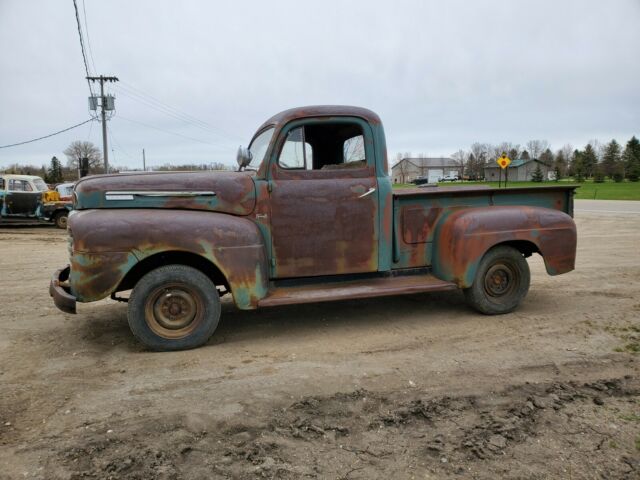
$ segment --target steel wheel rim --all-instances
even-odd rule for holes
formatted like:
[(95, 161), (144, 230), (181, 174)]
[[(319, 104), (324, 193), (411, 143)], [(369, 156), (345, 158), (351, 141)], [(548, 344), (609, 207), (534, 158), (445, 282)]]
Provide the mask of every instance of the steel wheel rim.
[(168, 339), (178, 339), (187, 336), (193, 332), (202, 321), (204, 314), (204, 304), (199, 294), (190, 286), (180, 283), (175, 283), (155, 289), (149, 296), (145, 304), (145, 318), (149, 327), (155, 334)]
[(519, 282), (519, 277), (517, 271), (513, 265), (507, 262), (501, 262), (493, 265), (488, 269), (484, 279), (484, 289), (488, 296), (495, 298), (501, 298), (509, 295), (516, 290)]

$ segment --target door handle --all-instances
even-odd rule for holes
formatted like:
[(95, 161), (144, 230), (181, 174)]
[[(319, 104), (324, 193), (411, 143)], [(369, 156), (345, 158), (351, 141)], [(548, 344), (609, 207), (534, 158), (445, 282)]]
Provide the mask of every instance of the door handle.
[(375, 192), (377, 188), (371, 187), (369, 190), (362, 194), (357, 197), (359, 198), (363, 198)]

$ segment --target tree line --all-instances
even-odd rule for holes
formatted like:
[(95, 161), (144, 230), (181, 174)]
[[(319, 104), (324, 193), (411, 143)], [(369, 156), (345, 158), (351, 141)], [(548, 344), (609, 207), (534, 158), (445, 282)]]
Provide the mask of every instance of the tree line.
[[(602, 183), (607, 177), (619, 183), (625, 179), (636, 183), (640, 178), (640, 142), (634, 135), (623, 147), (614, 139), (604, 145), (595, 140), (590, 141), (582, 150), (573, 148), (569, 143), (554, 151), (547, 140), (530, 140), (523, 149), (519, 144), (505, 142), (495, 145), (477, 142), (472, 144), (468, 150), (459, 150), (450, 156), (455, 162), (462, 178), (473, 180), (483, 179), (485, 165), (494, 163), (504, 152), (510, 159), (536, 159), (551, 167), (555, 174), (555, 180), (570, 177), (579, 182), (589, 179)], [(4, 169), (4, 173), (9, 173), (41, 176), (48, 183), (53, 184), (76, 180), (78, 176), (78, 166), (82, 158), (88, 158), (90, 175), (104, 173), (101, 151), (90, 141), (74, 141), (63, 151), (67, 158), (66, 167), (56, 156), (52, 157), (48, 165), (41, 166), (13, 164)], [(154, 171), (217, 170), (228, 170), (232, 168), (220, 162), (204, 163), (167, 164), (153, 167)], [(141, 170), (128, 167), (111, 167), (110, 173)], [(397, 153), (397, 161), (412, 157), (412, 153)], [(419, 153), (418, 158), (426, 156)]]
[[(547, 140), (530, 140), (524, 147), (506, 141), (496, 145), (477, 142), (472, 144), (469, 149), (456, 151), (451, 157), (454, 161), (463, 179), (480, 180), (484, 178), (484, 167), (493, 164), (504, 152), (511, 160), (520, 159), (537, 159), (553, 169), (557, 181), (568, 176), (579, 182), (589, 179), (599, 182), (608, 178), (621, 183), (625, 178), (636, 183), (640, 178), (640, 142), (634, 135), (623, 148), (615, 139), (604, 145), (593, 139), (582, 149), (575, 149), (569, 143), (554, 151)], [(403, 158), (412, 158), (411, 153), (397, 153), (397, 162)], [(417, 158), (424, 158), (425, 154), (419, 154)]]
[[(102, 160), (102, 154), (99, 148), (89, 141), (74, 141), (63, 151), (67, 159), (65, 166), (55, 155), (51, 158), (50, 162), (39, 167), (34, 165), (24, 165), (16, 163), (10, 165), (4, 169), (3, 173), (11, 174), (34, 175), (40, 176), (49, 184), (55, 184), (67, 181), (76, 181), (79, 177), (79, 166), (83, 158), (88, 159), (89, 174), (100, 174), (105, 173)], [(152, 171), (193, 171), (216, 170), (228, 170), (232, 168), (220, 162), (203, 163), (165, 164), (153, 167)], [(142, 168), (137, 169), (129, 167), (110, 166), (109, 173), (117, 173), (129, 171), (142, 171)]]

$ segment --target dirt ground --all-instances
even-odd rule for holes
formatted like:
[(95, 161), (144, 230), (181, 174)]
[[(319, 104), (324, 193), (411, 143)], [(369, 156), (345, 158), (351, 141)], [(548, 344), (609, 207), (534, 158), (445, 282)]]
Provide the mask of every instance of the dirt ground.
[(487, 317), (467, 309), (459, 292), (275, 308), (252, 312), (238, 312), (227, 299), (220, 328), (206, 347), (186, 352), (154, 353), (143, 350), (128, 330), (125, 305), (108, 300), (79, 306), (79, 315), (66, 315), (55, 309), (47, 293), (50, 273), (66, 262), (65, 233), (49, 228), (0, 228), (0, 479), (28, 478), (197, 479), (221, 478), (436, 479), (446, 478), (573, 479), (640, 478), (640, 247), (640, 215), (607, 212), (578, 212), (579, 248), (576, 271), (559, 277), (547, 277), (540, 257), (531, 258), (532, 286), (524, 305), (511, 315)]

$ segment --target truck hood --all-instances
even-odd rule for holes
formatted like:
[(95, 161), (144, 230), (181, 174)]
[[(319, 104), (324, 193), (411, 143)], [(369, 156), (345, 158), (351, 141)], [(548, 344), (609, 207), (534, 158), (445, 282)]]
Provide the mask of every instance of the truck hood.
[(194, 172), (142, 173), (105, 175), (86, 177), (77, 183), (74, 190), (76, 209), (125, 208), (159, 208), (215, 211), (238, 215), (247, 215), (252, 212), (256, 202), (255, 184), (250, 173), (213, 171), (215, 172)]

